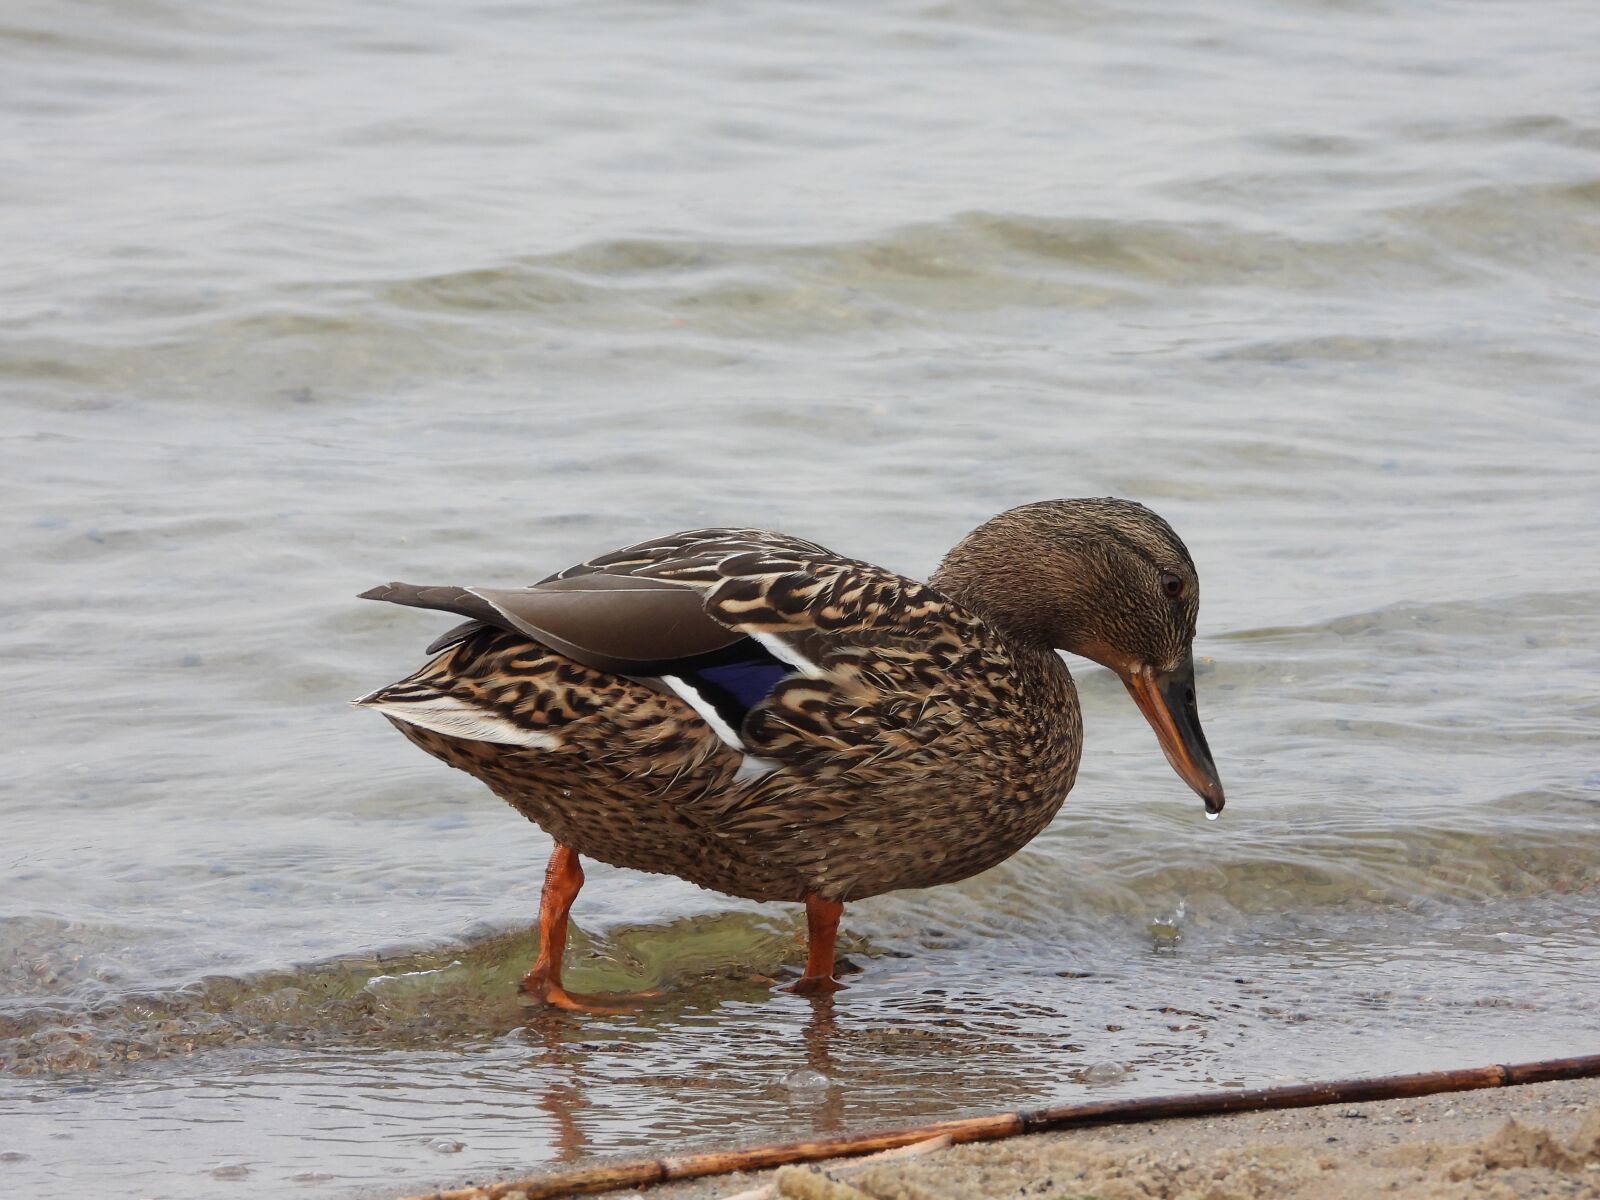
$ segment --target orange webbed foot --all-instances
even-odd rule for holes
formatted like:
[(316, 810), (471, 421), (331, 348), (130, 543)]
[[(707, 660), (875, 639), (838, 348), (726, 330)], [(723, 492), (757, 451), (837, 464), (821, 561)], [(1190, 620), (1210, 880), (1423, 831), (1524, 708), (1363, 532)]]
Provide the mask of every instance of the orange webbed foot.
[(778, 988), (779, 991), (797, 994), (829, 994), (846, 989), (846, 985), (831, 976), (813, 976), (807, 975)]
[(594, 994), (568, 991), (561, 984), (536, 973), (531, 973), (520, 982), (518, 992), (525, 1001), (565, 1011), (598, 1014), (621, 1014), (635, 1011), (663, 994), (656, 989), (631, 993)]
[(827, 994), (846, 989), (844, 985), (834, 978), (835, 948), (838, 923), (844, 907), (842, 902), (825, 899), (814, 893), (808, 893), (805, 897), (808, 937), (807, 958), (803, 976), (778, 990), (800, 994)]

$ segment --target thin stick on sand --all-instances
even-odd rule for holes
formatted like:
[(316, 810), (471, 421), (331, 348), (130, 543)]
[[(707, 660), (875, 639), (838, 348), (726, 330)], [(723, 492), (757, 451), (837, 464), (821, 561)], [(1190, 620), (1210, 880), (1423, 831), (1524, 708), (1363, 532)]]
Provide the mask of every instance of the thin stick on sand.
[(993, 1141), (1026, 1133), (1085, 1126), (1370, 1101), (1600, 1076), (1600, 1054), (1524, 1063), (1277, 1087), (1065, 1105), (944, 1122), (918, 1128), (605, 1165), (429, 1194), (409, 1200), (503, 1200), (515, 1193), (527, 1200), (544, 1200), (576, 1193), (591, 1194), (623, 1188), (893, 1150), (944, 1136), (955, 1142)]

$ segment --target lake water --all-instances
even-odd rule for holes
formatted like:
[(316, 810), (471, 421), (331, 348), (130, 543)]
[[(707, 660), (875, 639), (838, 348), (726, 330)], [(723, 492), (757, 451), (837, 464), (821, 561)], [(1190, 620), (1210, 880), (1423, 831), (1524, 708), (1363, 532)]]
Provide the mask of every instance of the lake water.
[[(0, 1191), (115, 1189), (147, 1197), (384, 1196), (610, 1154), (672, 1151), (1072, 1100), (1526, 1059), (1600, 1049), (1600, 555), (1600, 6), (1281, 1), (498, 4), (21, 0), (0, 13), (0, 516), (5, 546), (0, 809)], [(517, 1006), (546, 838), (490, 795), (344, 702), (411, 669), (445, 620), (353, 599), (377, 581), (519, 583), (645, 535), (717, 522), (773, 526), (921, 575), (971, 526), (1019, 501), (1107, 493), (1146, 500), (1184, 535), (1202, 571), (1200, 702), (1230, 805), (1208, 824), (1114, 678), (1079, 663), (1088, 737), (1081, 780), (1054, 827), (1009, 863), (965, 884), (852, 905), (844, 945), (860, 971), (832, 1004), (772, 992), (766, 977), (802, 959), (799, 914), (598, 866), (578, 903), (569, 982), (583, 989), (661, 985), (673, 998), (639, 1014), (576, 1019)]]

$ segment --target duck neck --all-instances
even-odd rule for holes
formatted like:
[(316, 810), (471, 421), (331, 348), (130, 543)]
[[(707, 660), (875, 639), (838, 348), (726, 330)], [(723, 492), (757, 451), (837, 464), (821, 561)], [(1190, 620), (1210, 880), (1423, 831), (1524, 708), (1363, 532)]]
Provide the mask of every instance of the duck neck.
[(1062, 510), (1074, 511), (1078, 505), (1063, 503), (1027, 506), (1000, 515), (972, 532), (950, 550), (929, 582), (943, 594), (979, 614), (1009, 642), (1050, 653), (1059, 649), (1102, 661), (1099, 634), (1106, 597), (1119, 590), (1108, 585), (1111, 562), (1082, 525), (1061, 523)]
[(1050, 802), (1040, 811), (1052, 816), (1074, 781), (1081, 744), (1081, 716), (1076, 689), (1068, 668), (1053, 646), (1062, 614), (1050, 606), (1047, 592), (1039, 588), (1031, 571), (1018, 572), (1015, 556), (999, 554), (1001, 547), (987, 547), (971, 538), (951, 551), (930, 580), (930, 585), (950, 600), (975, 613), (1008, 648), (1020, 699), (1008, 719), (1018, 721), (1035, 769), (1033, 783)]
[(1060, 614), (1039, 603), (1037, 594), (1017, 581), (1014, 563), (991, 562), (982, 545), (971, 545), (974, 539), (970, 537), (949, 553), (928, 582), (940, 593), (978, 614), (1008, 641), (1035, 650), (1051, 652)]

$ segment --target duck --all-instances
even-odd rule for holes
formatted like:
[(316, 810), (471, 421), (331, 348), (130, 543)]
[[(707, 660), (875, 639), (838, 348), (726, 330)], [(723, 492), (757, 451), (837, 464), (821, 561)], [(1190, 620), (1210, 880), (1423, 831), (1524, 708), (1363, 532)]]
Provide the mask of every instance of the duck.
[(587, 559), (527, 587), (380, 585), (359, 597), (466, 617), (427, 647), (424, 666), (352, 703), (381, 714), (426, 753), (473, 776), (553, 839), (540, 897), (537, 956), (518, 988), (530, 1002), (565, 1010), (606, 1010), (608, 998), (567, 991), (561, 978), (569, 915), (584, 880), (581, 859), (670, 875), (736, 898), (804, 904), (808, 938), (804, 971), (783, 990), (812, 995), (839, 991), (834, 950), (844, 905), (890, 891), (953, 883), (1005, 862), (1049, 825), (1074, 785), (1084, 734), (1077, 688), (1060, 650), (1104, 666), (1119, 676), (1176, 774), (1201, 798), (1209, 819), (1223, 811), (1225, 794), (1198, 716), (1193, 657), (1200, 584), (1192, 556), (1168, 523), (1140, 502), (1083, 497), (1025, 504), (995, 516), (955, 544), (926, 583), (786, 534), (751, 528), (704, 528), (670, 534)]

